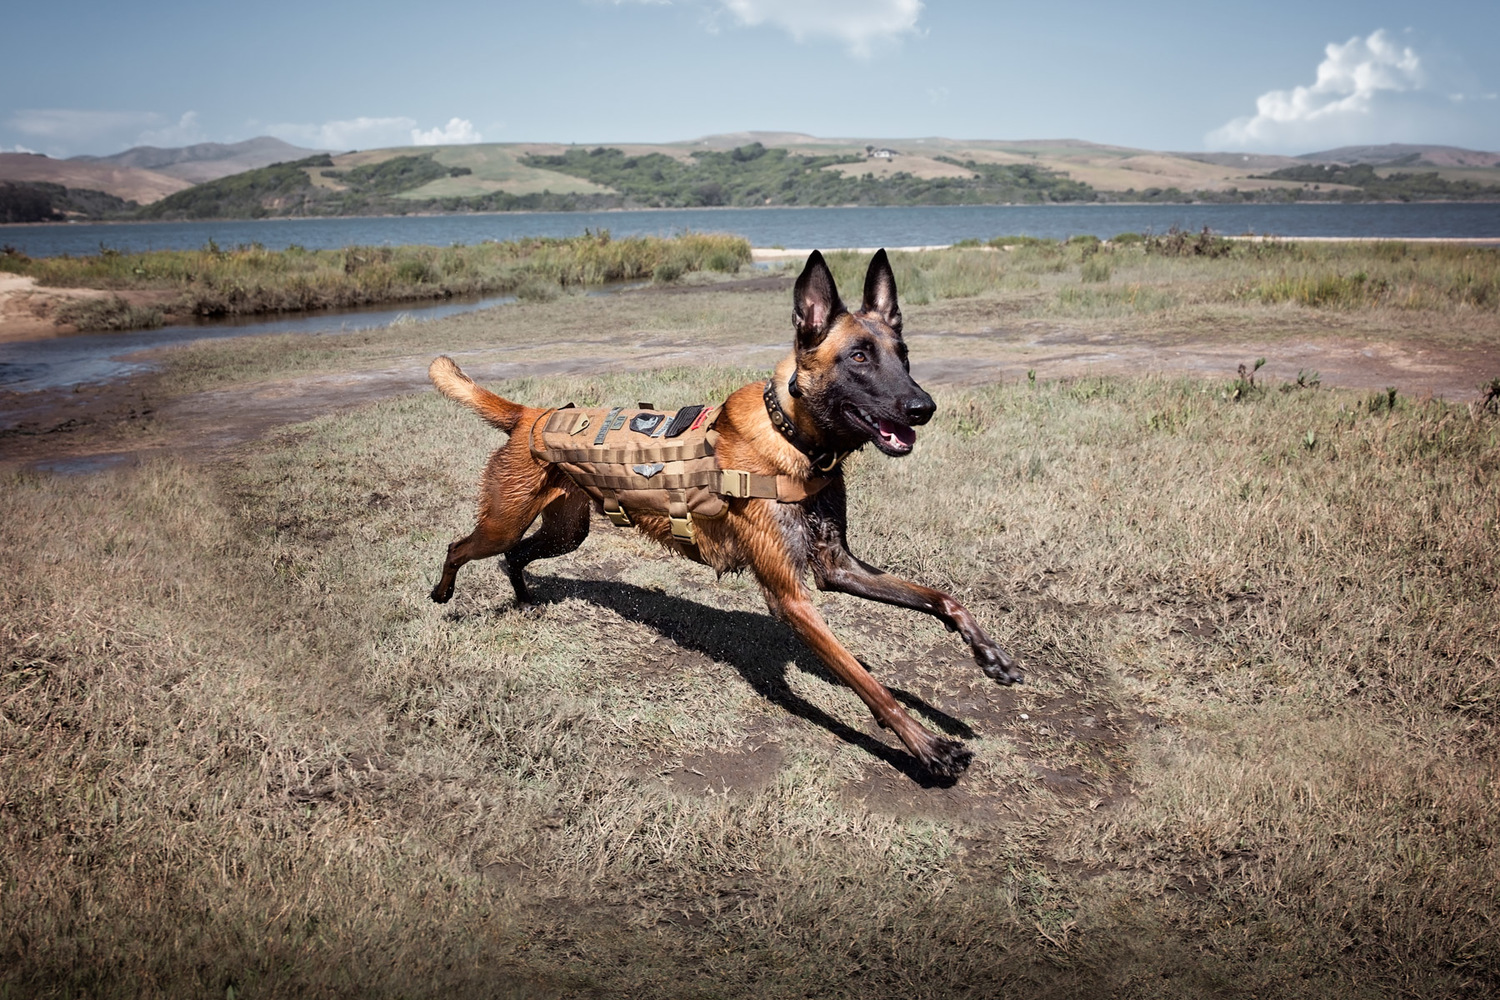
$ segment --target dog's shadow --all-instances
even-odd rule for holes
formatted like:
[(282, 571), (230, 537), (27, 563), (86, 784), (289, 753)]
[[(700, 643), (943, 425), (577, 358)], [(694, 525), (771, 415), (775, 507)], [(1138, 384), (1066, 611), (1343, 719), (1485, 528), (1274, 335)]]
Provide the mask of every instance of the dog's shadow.
[[(533, 600), (549, 604), (572, 597), (603, 607), (652, 629), (678, 646), (732, 665), (761, 696), (889, 764), (923, 787), (951, 787), (955, 779), (934, 777), (906, 750), (893, 748), (868, 734), (848, 726), (796, 694), (787, 681), (786, 664), (793, 661), (800, 670), (836, 685), (843, 685), (783, 624), (766, 613), (725, 610), (622, 582), (583, 580), (560, 577), (533, 577)], [(967, 724), (900, 688), (888, 688), (894, 697), (950, 736), (971, 739), (975, 734)]]

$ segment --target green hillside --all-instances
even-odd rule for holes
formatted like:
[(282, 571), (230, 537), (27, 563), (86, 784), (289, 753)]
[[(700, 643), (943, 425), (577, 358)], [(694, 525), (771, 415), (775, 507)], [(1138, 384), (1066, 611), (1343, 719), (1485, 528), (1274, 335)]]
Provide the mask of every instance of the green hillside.
[(1415, 173), (1402, 161), (1386, 165), (1309, 163), (1256, 172), (1216, 159), (1104, 146), (1071, 140), (1012, 143), (918, 138), (890, 148), (850, 139), (822, 140), (807, 136), (749, 133), (685, 143), (586, 147), (537, 144), (491, 144), (371, 150), (278, 163), (205, 183), (141, 208), (136, 217), (158, 219), (235, 218), (528, 210), (560, 211), (642, 207), (1027, 204), (1099, 202), (1242, 202), (1456, 200), (1500, 201), (1500, 168), (1451, 168)]
[(398, 196), (404, 200), (417, 201), (436, 199), (485, 197), (499, 192), (515, 196), (539, 195), (545, 192), (562, 195), (606, 195), (611, 193), (608, 188), (585, 180), (521, 163), (523, 155), (513, 148), (494, 143), (439, 148), (433, 158), (440, 165), (467, 171), (441, 178), (403, 192)]
[(1335, 184), (1354, 189), (1329, 195), (1340, 200), (1391, 200), (1500, 201), (1500, 185), (1483, 183), (1471, 178), (1453, 179), (1442, 176), (1437, 170), (1423, 172), (1379, 171), (1372, 164), (1361, 163), (1352, 165), (1336, 164), (1311, 164), (1284, 168), (1265, 175), (1266, 179), (1289, 180), (1318, 185)]
[(345, 213), (337, 210), (321, 211), (324, 194), (309, 179), (307, 169), (333, 168), (333, 161), (326, 153), (301, 160), (270, 165), (201, 184), (169, 196), (142, 208), (138, 214), (142, 219), (257, 218), (272, 216), (318, 214), (336, 215)]
[(74, 188), (48, 182), (22, 182), (0, 181), (0, 223), (29, 223), (87, 219), (108, 219), (126, 217), (139, 206), (134, 203), (98, 190)]
[(923, 178), (902, 171), (882, 177), (827, 169), (866, 162), (862, 155), (803, 155), (755, 142), (726, 151), (694, 151), (688, 163), (659, 153), (631, 157), (618, 148), (570, 149), (561, 155), (528, 157), (523, 163), (606, 185), (639, 205), (653, 207), (800, 205), (915, 205), (1029, 203), (1096, 200), (1093, 189), (1046, 168), (1029, 164), (981, 164), (938, 158), (961, 169), (957, 176)]

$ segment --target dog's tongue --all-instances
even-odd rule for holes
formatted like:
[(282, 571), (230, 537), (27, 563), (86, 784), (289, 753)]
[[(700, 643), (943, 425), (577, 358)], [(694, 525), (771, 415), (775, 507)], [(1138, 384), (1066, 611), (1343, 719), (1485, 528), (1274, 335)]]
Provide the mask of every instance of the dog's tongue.
[(884, 419), (880, 419), (878, 425), (879, 432), (889, 445), (903, 450), (910, 449), (915, 444), (916, 436), (914, 429), (908, 426)]

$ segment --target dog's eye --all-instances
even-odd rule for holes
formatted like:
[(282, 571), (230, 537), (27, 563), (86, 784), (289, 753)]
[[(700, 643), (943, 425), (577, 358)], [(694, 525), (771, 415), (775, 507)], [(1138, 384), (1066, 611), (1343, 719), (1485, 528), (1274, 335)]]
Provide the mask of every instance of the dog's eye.
[(858, 363), (865, 363), (868, 359), (866, 355), (863, 351), (856, 351), (851, 356), (852, 360)]

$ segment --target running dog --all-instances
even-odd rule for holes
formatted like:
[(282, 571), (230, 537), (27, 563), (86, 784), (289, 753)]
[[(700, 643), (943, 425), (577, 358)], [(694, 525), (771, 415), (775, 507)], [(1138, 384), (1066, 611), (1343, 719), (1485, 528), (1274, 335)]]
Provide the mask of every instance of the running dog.
[[(794, 347), (767, 382), (743, 386), (722, 404), (712, 422), (712, 451), (719, 469), (734, 470), (735, 481), (775, 484), (757, 493), (734, 489), (726, 472), (720, 513), (710, 517), (670, 516), (663, 510), (608, 508), (557, 463), (537, 456), (536, 439), (558, 412), (587, 427), (581, 415), (519, 405), (476, 385), (447, 357), (435, 359), (428, 374), (442, 394), (467, 406), (511, 438), (493, 453), (483, 476), (478, 523), (472, 533), (450, 545), (431, 599), (443, 604), (453, 595), (456, 572), (467, 562), (502, 554), (519, 604), (531, 599), (523, 570), (532, 561), (572, 552), (590, 531), (590, 507), (607, 510), (617, 524), (632, 524), (663, 545), (719, 572), (752, 570), (773, 613), (864, 701), (882, 726), (891, 729), (930, 774), (951, 779), (965, 771), (973, 755), (962, 743), (934, 735), (913, 718), (831, 632), (809, 596), (808, 575), (820, 590), (841, 592), (932, 615), (963, 637), (984, 674), (1006, 686), (1023, 680), (1014, 658), (993, 641), (970, 612), (952, 596), (881, 571), (852, 555), (846, 541), (846, 492), (840, 464), (846, 455), (870, 443), (889, 457), (906, 456), (937, 405), (911, 376), (895, 280), (884, 249), (869, 264), (859, 309), (846, 310), (822, 254), (812, 252), (793, 292)], [(634, 466), (649, 477), (659, 465)], [(525, 533), (539, 516), (542, 524), (529, 537)]]

